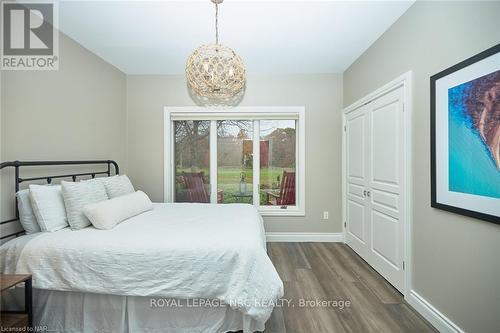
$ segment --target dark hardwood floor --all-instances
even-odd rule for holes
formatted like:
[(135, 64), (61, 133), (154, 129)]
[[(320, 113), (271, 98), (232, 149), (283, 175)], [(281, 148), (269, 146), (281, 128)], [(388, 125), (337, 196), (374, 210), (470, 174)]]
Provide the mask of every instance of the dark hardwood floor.
[[(285, 289), (285, 299), (289, 299), (295, 306), (290, 305), (276, 308), (267, 324), (265, 333), (290, 333), (351, 332), (355, 333), (374, 332), (378, 333), (403, 332), (438, 332), (410, 307), (404, 300), (401, 294), (387, 282), (352, 250), (347, 245), (338, 243), (268, 243), (269, 255), (284, 283)], [(339, 303), (324, 307), (312, 306), (300, 307), (300, 298), (310, 300), (348, 301), (352, 304), (348, 307), (340, 308)]]

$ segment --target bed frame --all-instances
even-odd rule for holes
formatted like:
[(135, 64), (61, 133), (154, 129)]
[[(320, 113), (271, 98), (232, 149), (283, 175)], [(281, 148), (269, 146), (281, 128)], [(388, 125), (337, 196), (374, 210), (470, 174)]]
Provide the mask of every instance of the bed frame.
[[(51, 184), (53, 179), (69, 178), (73, 181), (76, 181), (78, 177), (89, 177), (94, 178), (98, 175), (104, 175), (111, 176), (111, 164), (114, 167), (115, 175), (119, 174), (119, 168), (117, 163), (112, 160), (89, 160), (85, 161), (20, 161), (4, 162), (0, 163), (0, 170), (9, 167), (14, 167), (14, 179), (15, 189), (14, 196), (19, 190), (21, 183), (44, 180), (47, 184)], [(86, 165), (107, 165), (107, 169), (93, 172), (76, 173), (23, 178), (20, 175), (21, 168), (27, 167), (48, 166), (83, 166)], [(15, 218), (0, 222), (0, 243), (2, 243), (8, 239), (24, 234), (24, 231), (20, 225), (19, 220), (19, 213), (17, 207), (17, 198), (15, 204)]]

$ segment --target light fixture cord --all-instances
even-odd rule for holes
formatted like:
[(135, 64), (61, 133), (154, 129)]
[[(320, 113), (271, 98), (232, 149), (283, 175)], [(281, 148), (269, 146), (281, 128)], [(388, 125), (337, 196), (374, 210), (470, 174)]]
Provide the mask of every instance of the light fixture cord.
[(219, 4), (215, 3), (215, 22), (216, 38), (216, 44), (218, 44), (219, 37), (218, 28), (218, 5)]

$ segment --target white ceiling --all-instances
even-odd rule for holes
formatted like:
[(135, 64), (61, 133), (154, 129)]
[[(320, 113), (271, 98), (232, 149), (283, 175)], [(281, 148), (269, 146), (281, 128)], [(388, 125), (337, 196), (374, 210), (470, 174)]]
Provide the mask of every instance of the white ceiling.
[[(274, 73), (285, 74), (296, 73), (323, 73), (342, 72), (358, 57), (412, 5), (413, 1), (253, 1), (227, 0), (219, 7), (220, 42), (231, 47), (244, 58), (249, 74)], [(185, 1), (64, 1), (59, 3), (59, 26), (62, 31), (85, 47), (115, 66), (127, 74), (183, 74), (186, 59), (193, 50), (201, 44), (214, 41), (214, 6), (209, 0)]]

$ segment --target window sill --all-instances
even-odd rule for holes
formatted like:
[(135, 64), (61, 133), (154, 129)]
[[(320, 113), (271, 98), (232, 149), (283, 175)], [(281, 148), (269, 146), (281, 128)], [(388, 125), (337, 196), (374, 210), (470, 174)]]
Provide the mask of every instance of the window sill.
[(269, 209), (264, 210), (260, 209), (259, 212), (262, 216), (266, 217), (267, 216), (281, 216), (300, 217), (304, 217), (306, 213), (302, 210), (283, 210), (279, 209), (273, 210), (267, 210)]

